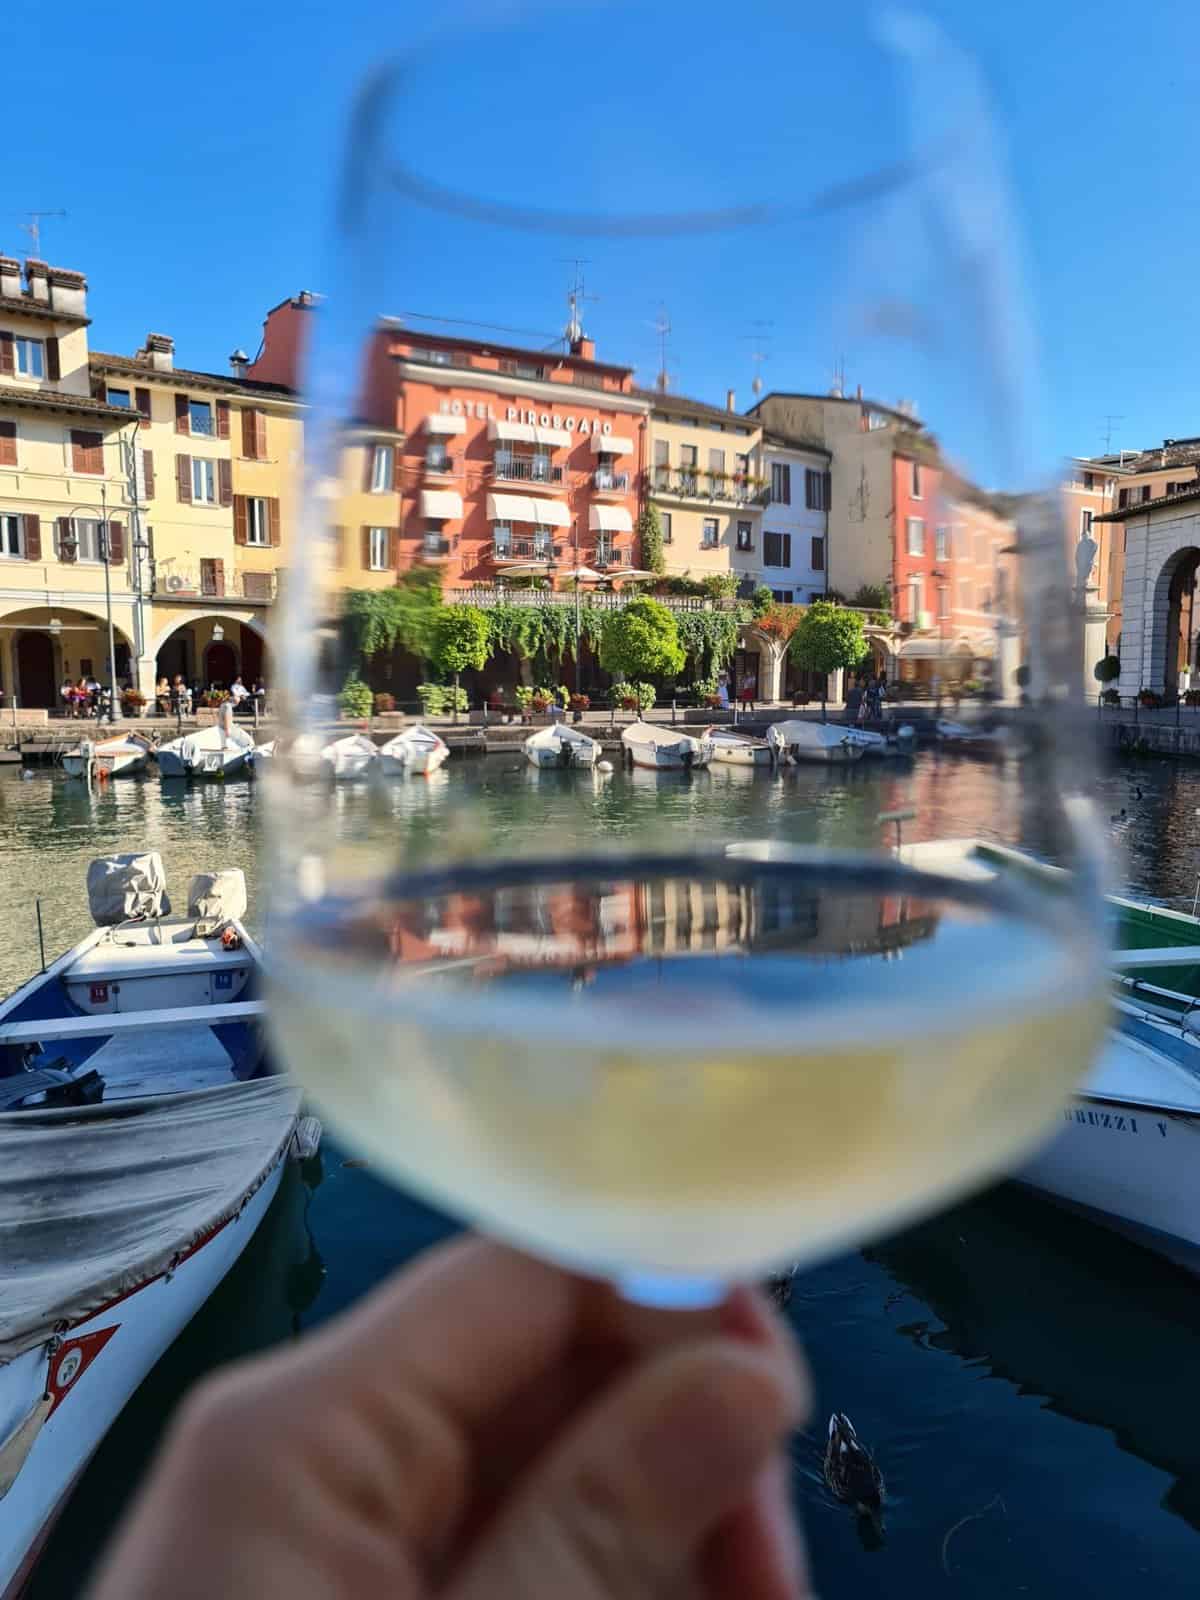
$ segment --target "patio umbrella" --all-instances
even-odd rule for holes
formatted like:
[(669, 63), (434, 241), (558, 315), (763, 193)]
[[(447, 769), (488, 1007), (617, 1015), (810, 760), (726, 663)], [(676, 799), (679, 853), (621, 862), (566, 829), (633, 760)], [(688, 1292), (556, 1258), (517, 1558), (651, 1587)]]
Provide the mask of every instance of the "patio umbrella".
[(499, 571), (498, 576), (502, 578), (508, 576), (533, 576), (548, 577), (554, 575), (557, 571), (550, 562), (544, 560), (538, 561), (518, 562), (504, 565)]
[(617, 579), (651, 579), (660, 575), (653, 572), (641, 569), (627, 568), (610, 572), (606, 575), (610, 580)]
[(581, 564), (573, 568), (564, 570), (557, 570), (555, 575), (563, 579), (568, 579), (579, 582), (603, 582), (607, 575), (596, 570), (584, 564)]

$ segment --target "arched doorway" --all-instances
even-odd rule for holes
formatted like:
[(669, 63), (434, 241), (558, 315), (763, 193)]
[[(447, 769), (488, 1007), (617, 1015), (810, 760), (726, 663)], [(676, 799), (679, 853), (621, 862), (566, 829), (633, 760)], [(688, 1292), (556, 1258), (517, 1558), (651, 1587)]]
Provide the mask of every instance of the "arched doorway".
[(1200, 564), (1200, 550), (1188, 549), (1178, 553), (1167, 593), (1167, 620), (1163, 666), (1163, 687), (1170, 696), (1191, 685), (1191, 673), (1197, 668), (1197, 626), (1200, 620), (1195, 604), (1197, 569)]
[(228, 688), (237, 674), (237, 656), (232, 645), (224, 640), (210, 642), (205, 651), (204, 682), (206, 686), (211, 685)]
[(49, 634), (41, 632), (26, 632), (19, 634), (17, 642), (17, 687), (19, 702), (22, 707), (51, 709), (55, 707), (57, 695), (53, 643)]
[(241, 673), (247, 688), (253, 688), (254, 681), (263, 677), (263, 641), (260, 635), (244, 625), (241, 630)]

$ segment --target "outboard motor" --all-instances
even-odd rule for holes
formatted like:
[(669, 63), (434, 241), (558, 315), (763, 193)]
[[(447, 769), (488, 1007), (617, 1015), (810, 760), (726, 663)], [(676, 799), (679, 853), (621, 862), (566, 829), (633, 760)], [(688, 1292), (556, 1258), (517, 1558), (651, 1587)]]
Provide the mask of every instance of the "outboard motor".
[(685, 771), (690, 772), (694, 765), (696, 757), (695, 749), (690, 746), (683, 751), (682, 758), (682, 766)]
[(557, 757), (557, 765), (561, 768), (567, 768), (571, 766), (572, 762), (572, 750), (570, 745), (565, 741), (561, 741), (559, 751)]

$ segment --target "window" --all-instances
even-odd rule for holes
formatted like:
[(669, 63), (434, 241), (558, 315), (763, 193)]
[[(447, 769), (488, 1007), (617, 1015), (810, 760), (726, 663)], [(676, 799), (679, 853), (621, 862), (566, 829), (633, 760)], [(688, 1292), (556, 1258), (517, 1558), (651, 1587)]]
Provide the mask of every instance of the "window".
[(1122, 509), (1127, 507), (1129, 503), (1129, 495), (1130, 491), (1126, 488), (1121, 488), (1118, 493), (1118, 509)]
[(806, 510), (829, 510), (827, 487), (828, 474), (811, 469), (805, 468), (805, 484)]
[(498, 361), (498, 370), (502, 373), (530, 380), (544, 380), (547, 371), (544, 366), (514, 359), (505, 358)]
[(103, 441), (101, 433), (81, 430), (71, 430), (70, 437), (72, 472), (79, 474), (102, 474), (104, 470)]
[(1081, 509), (1080, 520), (1080, 535), (1090, 537), (1092, 532), (1094, 514), (1092, 510), (1086, 509)]
[[(451, 471), (452, 463), (445, 444), (441, 442), (430, 443), (426, 448), (425, 459), (425, 467), (429, 472), (446, 473)], [(496, 462), (498, 468), (503, 458), (501, 451), (497, 451)]]
[(950, 528), (945, 525), (937, 525), (935, 532), (935, 560), (942, 561), (950, 559)]
[(681, 466), (685, 470), (695, 470), (698, 462), (698, 448), (694, 445), (682, 445), (680, 449)]
[(384, 527), (370, 527), (369, 532), (369, 559), (368, 563), (370, 570), (379, 571), (388, 570), (389, 530)]
[(662, 532), (662, 541), (664, 545), (670, 545), (673, 541), (672, 522), (672, 517), (670, 513), (666, 512), (660, 512), (659, 515)]
[(16, 422), (0, 420), (0, 466), (18, 466), (17, 437)]
[(719, 529), (718, 518), (703, 518), (701, 548), (716, 548), (719, 544)]
[(216, 504), (216, 480), (215, 463), (209, 459), (193, 457), (191, 461), (192, 481), (192, 498), (195, 503)]
[(924, 519), (916, 517), (910, 517), (906, 519), (907, 537), (907, 553), (911, 556), (925, 556), (925, 524)]
[(498, 557), (505, 557), (511, 554), (512, 538), (511, 525), (497, 523), (493, 525), (493, 554)]
[[(441, 366), (449, 366), (451, 362), (451, 357), (448, 351), (432, 349), (424, 352), (424, 359), (431, 364)], [(421, 352), (416, 352), (417, 358), (421, 359)]]
[(771, 591), (773, 600), (782, 604), (792, 604), (794, 591), (791, 589), (774, 589)]
[(664, 468), (670, 465), (669, 442), (665, 440), (654, 440), (654, 466)]
[(1094, 475), (1092, 472), (1085, 471), (1082, 476), (1082, 486), (1085, 491), (1093, 491), (1095, 486)]
[(867, 419), (868, 431), (875, 431), (887, 427), (889, 420), (887, 416), (882, 413), (875, 411), (869, 411)]
[(127, 408), (132, 408), (132, 397), (130, 389), (124, 389), (110, 387), (106, 388), (106, 402), (111, 406)]
[(708, 454), (708, 469), (711, 474), (723, 475), (725, 471), (725, 451), (722, 449), (710, 448)]
[(14, 359), (14, 370), (17, 375), (40, 379), (45, 376), (44, 346), (41, 340), (18, 336), (13, 339)]
[(188, 407), (189, 430), (193, 435), (214, 436), (213, 409), (211, 403), (193, 400), (189, 400)]
[(814, 536), (811, 540), (811, 559), (810, 564), (813, 571), (824, 571), (824, 551), (825, 541), (823, 536)]
[(744, 479), (749, 475), (750, 469), (750, 456), (746, 453), (739, 452), (735, 454), (735, 473), (738, 478)]
[(740, 551), (748, 552), (754, 550), (752, 538), (753, 524), (749, 521), (738, 520), (736, 530), (736, 548)]
[(923, 579), (920, 575), (910, 578), (908, 587), (909, 595), (910, 620), (915, 623), (919, 623), (921, 613), (923, 609)]
[(921, 480), (921, 470), (919, 461), (911, 462), (911, 496), (915, 499), (922, 499)]
[(24, 545), (22, 533), (22, 518), (18, 515), (7, 514), (0, 517), (0, 557), (22, 558), (24, 554)]
[(783, 463), (771, 463), (771, 491), (770, 498), (772, 503), (786, 505), (791, 503), (790, 490), (790, 465)]
[(791, 567), (791, 534), (764, 532), (763, 539), (763, 565), (770, 567)]
[(1149, 484), (1141, 486), (1140, 497), (1143, 503), (1148, 502), (1152, 497), (1152, 488)]
[(77, 542), (76, 559), (82, 562), (100, 562), (101, 555), (100, 523), (98, 519), (86, 519), (74, 518), (72, 522), (72, 531)]
[(949, 585), (941, 582), (938, 587), (938, 616), (942, 619), (949, 617), (951, 608), (950, 599)]
[(394, 455), (391, 445), (376, 444), (373, 449), (370, 489), (372, 493), (387, 492), (393, 488), (393, 467)]
[(260, 497), (246, 497), (247, 519), (246, 544), (253, 546), (267, 546), (270, 542), (267, 499)]

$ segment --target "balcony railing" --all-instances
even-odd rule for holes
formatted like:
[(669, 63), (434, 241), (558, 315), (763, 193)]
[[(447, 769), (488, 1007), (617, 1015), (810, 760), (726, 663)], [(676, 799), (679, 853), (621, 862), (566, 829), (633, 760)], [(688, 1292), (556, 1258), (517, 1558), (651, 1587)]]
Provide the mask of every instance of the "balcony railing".
[(422, 553), (427, 558), (438, 558), (446, 556), (450, 553), (453, 547), (453, 542), (449, 537), (431, 534), (425, 534), (422, 541)]
[(596, 569), (602, 571), (612, 568), (627, 567), (631, 565), (630, 552), (608, 543), (598, 543), (592, 552), (591, 563)]
[(681, 498), (691, 498), (738, 505), (766, 505), (769, 500), (768, 488), (764, 479), (735, 474), (705, 473), (692, 469), (675, 469), (656, 466), (647, 476), (646, 487), (649, 492)]
[[(450, 589), (444, 593), (448, 603), (466, 603), (483, 607), (495, 605), (576, 606), (577, 600), (576, 591), (514, 588), (489, 584)], [(627, 605), (633, 594), (584, 588), (578, 595), (584, 609), (618, 610)], [(676, 612), (690, 612), (708, 609), (731, 609), (732, 603), (716, 603), (690, 596), (657, 596), (661, 603)]]
[(552, 484), (562, 484), (564, 475), (563, 468), (552, 464), (548, 458), (536, 457), (529, 458), (499, 456), (493, 464), (493, 477), (497, 480)]
[(517, 538), (493, 541), (492, 556), (496, 562), (515, 561), (545, 561), (549, 564), (561, 556), (563, 547), (549, 539), (533, 538)]
[(593, 472), (593, 484), (596, 490), (606, 492), (629, 493), (631, 480), (629, 472), (616, 472), (608, 468), (599, 468)]
[(428, 451), (424, 459), (424, 469), (426, 473), (440, 475), (451, 475), (458, 471), (458, 463), (457, 458), (445, 452)]

